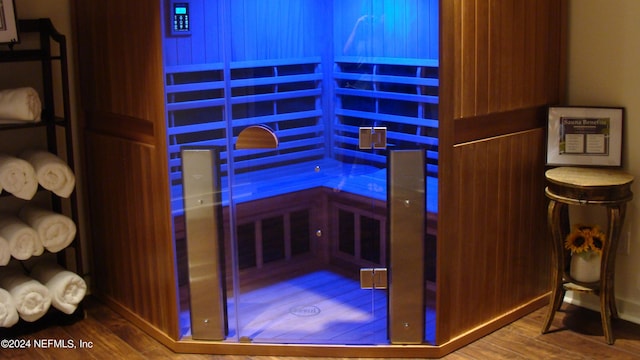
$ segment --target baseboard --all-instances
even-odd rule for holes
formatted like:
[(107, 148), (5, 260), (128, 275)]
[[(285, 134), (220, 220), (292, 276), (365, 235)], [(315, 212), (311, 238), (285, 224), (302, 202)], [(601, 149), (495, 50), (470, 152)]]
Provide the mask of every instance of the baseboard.
[[(619, 315), (619, 318), (636, 324), (640, 324), (640, 304), (630, 301), (631, 300), (617, 298), (616, 303)], [(565, 296), (564, 301), (569, 303), (595, 311), (600, 311), (600, 307), (599, 298), (592, 294), (587, 294), (569, 291)]]
[(145, 332), (172, 351), (179, 354), (220, 354), (253, 356), (264, 355), (272, 357), (288, 356), (307, 357), (349, 357), (358, 358), (362, 357), (375, 358), (440, 358), (473, 342), (544, 306), (548, 303), (549, 295), (548, 292), (504, 314), (462, 334), (442, 345), (381, 345), (361, 346), (339, 345), (311, 345), (269, 344), (233, 342), (211, 342), (185, 338), (178, 340), (173, 339), (126, 307), (108, 296), (98, 297), (94, 296), (141, 330)]
[(150, 336), (163, 345), (175, 352), (176, 340), (172, 338), (162, 330), (158, 328), (124, 305), (109, 296), (100, 294), (95, 294), (94, 297), (106, 305), (125, 319)]

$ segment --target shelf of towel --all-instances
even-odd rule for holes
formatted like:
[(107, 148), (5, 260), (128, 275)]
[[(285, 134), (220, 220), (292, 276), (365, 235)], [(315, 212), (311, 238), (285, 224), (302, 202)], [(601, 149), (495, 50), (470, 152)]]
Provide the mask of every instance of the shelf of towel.
[[(22, 185), (2, 190), (0, 220), (0, 302), (6, 311), (0, 314), (0, 327), (13, 327), (20, 318), (25, 322), (30, 323), (40, 319), (49, 312), (51, 307), (68, 315), (73, 315), (87, 290), (86, 282), (76, 272), (65, 269), (66, 264), (72, 264), (71, 269), (77, 271), (74, 260), (77, 256), (74, 248), (70, 247), (76, 238), (77, 230), (76, 223), (68, 216), (49, 209), (52, 197), (68, 200), (75, 187), (75, 177), (66, 163), (54, 154), (41, 150), (21, 152), (21, 158), (0, 154), (0, 185), (5, 185), (6, 179)], [(33, 272), (34, 267), (46, 267), (52, 269)], [(79, 318), (83, 314), (74, 314)]]
[[(11, 116), (0, 116), (3, 120), (12, 119), (21, 121), (0, 121), (0, 160), (0, 168), (21, 159), (26, 150), (35, 149), (42, 153), (54, 156), (60, 166), (65, 165), (73, 177), (73, 183), (63, 194), (40, 181), (36, 182), (35, 191), (31, 182), (29, 191), (3, 191), (0, 195), (0, 211), (5, 214), (4, 219), (0, 218), (0, 236), (14, 237), (25, 235), (11, 240), (13, 245), (20, 243), (33, 249), (31, 256), (27, 252), (11, 254), (9, 262), (0, 267), (0, 288), (9, 287), (9, 295), (17, 305), (20, 322), (9, 328), (3, 329), (15, 319), (0, 319), (0, 334), (17, 334), (30, 328), (46, 326), (47, 319), (61, 313), (68, 319), (76, 319), (84, 317), (81, 300), (86, 290), (78, 231), (78, 202), (75, 190), (74, 157), (68, 75), (66, 38), (56, 30), (49, 19), (18, 20), (21, 42), (8, 50), (0, 49), (1, 71), (9, 74), (5, 85), (15, 85), (11, 90), (35, 90), (40, 112), (37, 117)], [(39, 232), (42, 224), (52, 225), (52, 219), (64, 219), (65, 224), (57, 223), (47, 229), (50, 235), (61, 236), (65, 227), (69, 232), (62, 243), (48, 243)], [(43, 275), (39, 272), (34, 273), (34, 266), (46, 266), (56, 267), (57, 276)], [(30, 220), (26, 208), (37, 209), (47, 215), (47, 221), (42, 216), (36, 224), (32, 216)], [(60, 301), (65, 295), (74, 302), (71, 307), (61, 306)], [(6, 300), (8, 293), (0, 291), (0, 300)], [(28, 237), (41, 243), (27, 245)], [(53, 289), (53, 281), (64, 288)], [(31, 309), (19, 309), (23, 305), (31, 305)], [(34, 158), (25, 162), (33, 167)], [(10, 115), (12, 103), (2, 103), (8, 105)], [(20, 303), (26, 298), (30, 303)]]
[(0, 318), (0, 328), (8, 328), (18, 325), (20, 320), (27, 323), (33, 323), (41, 319), (50, 312), (52, 308), (65, 314), (72, 315), (78, 310), (80, 303), (86, 294), (87, 288), (85, 281), (79, 275), (60, 266), (56, 261), (48, 259), (41, 259), (40, 261), (32, 262), (25, 266), (14, 264), (0, 268), (0, 302), (4, 310)]
[[(0, 132), (8, 130), (17, 129), (22, 129), (43, 128), (49, 126), (51, 122), (44, 121), (32, 122), (28, 122), (17, 120), (10, 120), (4, 123), (3, 120), (0, 120)], [(63, 127), (67, 125), (68, 121), (66, 119), (59, 117), (54, 117), (52, 121), (55, 126)]]

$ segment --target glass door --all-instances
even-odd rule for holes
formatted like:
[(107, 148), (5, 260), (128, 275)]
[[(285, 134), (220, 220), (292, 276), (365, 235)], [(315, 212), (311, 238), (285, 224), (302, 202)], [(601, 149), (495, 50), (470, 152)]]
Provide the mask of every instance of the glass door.
[[(424, 298), (426, 279), (413, 273), (425, 274), (424, 238), (435, 234), (428, 220), (437, 200), (424, 201), (426, 193), (437, 193), (437, 90), (438, 82), (437, 39), (438, 0), (239, 0), (191, 1), (191, 36), (167, 39), (166, 49), (181, 49), (167, 56), (167, 102), (172, 184), (174, 193), (174, 223), (186, 336), (208, 340), (281, 343), (371, 344), (423, 342), (425, 338), (424, 321)], [(186, 191), (210, 176), (211, 188), (196, 189), (195, 195)], [(193, 151), (197, 154), (178, 154), (178, 149)], [(214, 219), (213, 224), (198, 223), (204, 218)], [(201, 59), (202, 63), (189, 64), (187, 59)], [(184, 159), (203, 156), (192, 164)], [(401, 278), (413, 278), (415, 282), (401, 282)]]
[[(373, 131), (373, 121), (359, 116), (343, 116), (337, 113), (336, 82), (345, 83), (334, 74), (333, 9), (342, 2), (281, 0), (261, 2), (230, 1), (230, 55), (229, 87), (231, 110), (229, 114), (234, 136), (249, 127), (258, 125), (273, 132), (278, 137), (278, 147), (263, 149), (232, 149), (233, 177), (230, 184), (236, 224), (236, 262), (239, 279), (234, 295), (239, 339), (243, 341), (287, 343), (386, 343), (386, 284), (379, 280), (377, 288), (369, 285), (361, 286), (361, 270), (378, 268), (377, 277), (384, 273), (386, 254), (385, 214), (386, 204), (384, 161), (386, 141)], [(370, 140), (368, 145), (358, 145), (361, 127), (368, 128), (370, 138), (378, 136), (375, 154)], [(365, 270), (362, 276), (372, 278), (374, 270)]]
[[(255, 168), (235, 176), (236, 184), (231, 184), (236, 205), (239, 287), (237, 293), (237, 322), (241, 341), (280, 343), (374, 344), (387, 343), (387, 290), (385, 262), (385, 197), (373, 201), (367, 193), (372, 185), (383, 187), (386, 180), (379, 168), (363, 163), (345, 162), (329, 158), (318, 158), (302, 162), (289, 162), (273, 167)], [(252, 153), (251, 159), (263, 152), (278, 152), (278, 150), (236, 150), (235, 158)]]

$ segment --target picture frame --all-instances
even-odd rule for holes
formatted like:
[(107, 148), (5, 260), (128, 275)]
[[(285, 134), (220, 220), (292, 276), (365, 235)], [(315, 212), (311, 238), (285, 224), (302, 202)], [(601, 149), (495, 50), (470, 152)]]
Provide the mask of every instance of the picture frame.
[(547, 147), (547, 165), (603, 166), (621, 166), (622, 140), (622, 133), (624, 109), (620, 107), (588, 107), (571, 106), (567, 107), (549, 107), (548, 112)]
[(0, 0), (0, 44), (12, 44), (19, 43), (19, 35), (17, 25), (17, 18), (15, 8), (15, 0)]

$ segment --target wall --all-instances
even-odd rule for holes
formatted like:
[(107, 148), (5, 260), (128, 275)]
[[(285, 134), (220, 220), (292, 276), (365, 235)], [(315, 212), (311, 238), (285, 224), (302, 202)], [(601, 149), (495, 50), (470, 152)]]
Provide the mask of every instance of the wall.
[[(71, 21), (71, 13), (69, 0), (49, 0), (45, 1), (39, 0), (15, 0), (16, 13), (19, 19), (27, 19), (50, 18), (57, 31), (66, 36), (67, 40), (67, 46), (69, 54), (68, 64), (70, 71), (69, 77), (70, 85), (70, 90), (71, 106), (73, 118), (77, 122), (75, 101), (74, 72), (73, 43)], [(61, 109), (62, 105), (56, 104), (56, 109)], [(19, 76), (24, 76), (24, 73)]]
[[(640, 213), (639, 209), (640, 193), (640, 142), (633, 136), (640, 133), (640, 69), (637, 65), (640, 61), (640, 48), (637, 40), (640, 35), (640, 24), (637, 20), (640, 13), (640, 0), (570, 0), (570, 7), (568, 85), (568, 104), (573, 105), (618, 106), (624, 107), (626, 113), (623, 140), (623, 169), (636, 177), (636, 182), (631, 186), (636, 198), (629, 203), (616, 268), (616, 293), (621, 317), (640, 324), (640, 240)], [(572, 215), (577, 219), (583, 218), (603, 225), (607, 222), (603, 212), (586, 213), (582, 208), (572, 208)], [(594, 309), (598, 308), (597, 298), (587, 295), (577, 296), (569, 293), (571, 301)]]

